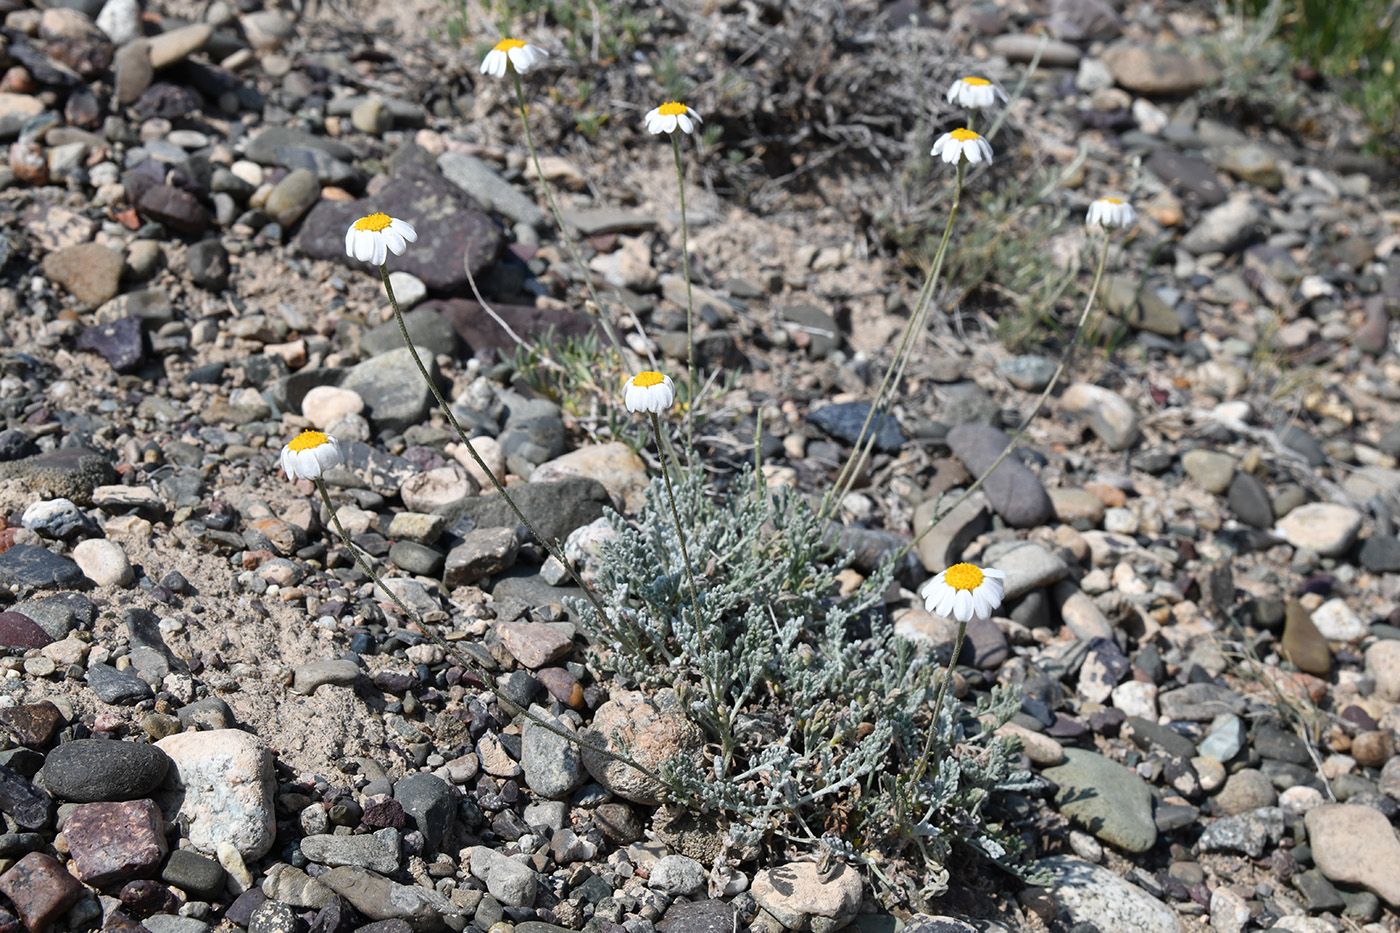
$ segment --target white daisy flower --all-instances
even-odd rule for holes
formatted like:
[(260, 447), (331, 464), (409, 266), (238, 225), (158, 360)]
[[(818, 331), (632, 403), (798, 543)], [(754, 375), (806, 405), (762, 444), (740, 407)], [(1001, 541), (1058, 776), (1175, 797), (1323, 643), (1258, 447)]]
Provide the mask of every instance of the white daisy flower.
[(548, 53), (541, 49), (512, 38), (506, 38), (497, 43), (484, 59), (479, 72), (503, 79), (512, 68), (518, 74), (524, 74), (547, 57)]
[(692, 133), (697, 125), (703, 122), (702, 117), (686, 105), (677, 101), (672, 101), (663, 104), (659, 107), (652, 110), (645, 115), (645, 125), (651, 134), (672, 133), (678, 128), (688, 134)]
[(947, 91), (946, 98), (949, 102), (967, 109), (980, 109), (993, 106), (997, 101), (1006, 102), (1007, 98), (1004, 92), (985, 79), (977, 77), (963, 77), (954, 82)]
[(964, 623), (974, 618), (988, 619), (1001, 604), (1004, 594), (1005, 572), (990, 568), (981, 568), (969, 563), (959, 563), (940, 573), (922, 587), (919, 593), (924, 597), (926, 610), (936, 615), (953, 618)]
[(971, 163), (985, 162), (991, 164), (993, 157), (993, 152), (988, 142), (975, 132), (965, 128), (959, 128), (943, 135), (935, 142), (930, 155), (940, 156), (945, 163), (957, 164), (962, 158)]
[(675, 399), (674, 385), (670, 377), (654, 371), (644, 371), (628, 380), (625, 391), (625, 405), (630, 412), (645, 412), (657, 414), (665, 411), (671, 407)]
[(323, 472), (344, 463), (344, 457), (338, 442), (334, 437), (321, 432), (308, 430), (303, 432), (282, 449), (281, 462), (289, 480), (306, 479), (315, 480), (322, 476)]
[(1086, 217), (1086, 225), (1091, 226), (1097, 224), (1107, 229), (1129, 227), (1137, 223), (1137, 216), (1133, 208), (1126, 202), (1116, 198), (1104, 197), (1091, 202)]
[(375, 213), (358, 219), (348, 228), (345, 241), (347, 255), (357, 260), (370, 262), (377, 266), (385, 264), (389, 250), (398, 256), (404, 253), (407, 243), (416, 241), (417, 233), (413, 226), (405, 221), (393, 218), (383, 213)]

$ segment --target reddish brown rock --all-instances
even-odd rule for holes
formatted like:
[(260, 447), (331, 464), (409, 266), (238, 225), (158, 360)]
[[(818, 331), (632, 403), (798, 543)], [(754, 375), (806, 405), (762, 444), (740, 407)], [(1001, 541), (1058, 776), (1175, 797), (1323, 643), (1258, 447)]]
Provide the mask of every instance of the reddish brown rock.
[(503, 644), (513, 657), (527, 668), (534, 669), (559, 662), (569, 655), (573, 648), (572, 640), (553, 627), (543, 623), (512, 621), (497, 624), (496, 631)]
[(161, 812), (149, 799), (115, 803), (96, 803), (80, 805), (73, 810), (64, 826), (63, 833), (72, 857), (72, 864), (77, 877), (88, 884), (99, 886), (125, 878), (138, 878), (154, 874), (167, 852)]
[(583, 709), (585, 703), (583, 690), (577, 679), (565, 669), (556, 667), (546, 667), (536, 671), (536, 677), (545, 687), (551, 696), (574, 709)]
[(33, 704), (25, 704), (6, 709), (0, 709), (0, 724), (19, 744), (37, 749), (47, 745), (64, 722), (64, 717), (58, 708), (48, 700)]
[(41, 648), (51, 643), (53, 639), (35, 622), (27, 616), (17, 612), (0, 612), (0, 646), (16, 649), (26, 650), (32, 648)]
[(32, 933), (43, 933), (63, 914), (77, 902), (83, 890), (82, 886), (57, 860), (45, 854), (34, 852), (25, 856), (0, 877), (0, 893), (9, 898), (25, 924)]
[(1361, 732), (1353, 739), (1350, 752), (1353, 758), (1362, 766), (1372, 768), (1382, 768), (1395, 754), (1395, 744), (1393, 734), (1387, 730)]

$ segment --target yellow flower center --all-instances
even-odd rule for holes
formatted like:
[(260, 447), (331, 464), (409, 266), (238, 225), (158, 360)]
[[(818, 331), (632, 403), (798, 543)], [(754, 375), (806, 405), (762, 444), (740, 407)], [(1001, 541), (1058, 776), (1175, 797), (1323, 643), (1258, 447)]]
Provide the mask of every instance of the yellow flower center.
[(950, 134), (955, 141), (966, 143), (980, 138), (978, 134), (966, 128), (961, 128), (953, 130)]
[(1122, 200), (1114, 198), (1109, 197), (1105, 197), (1100, 199), (1103, 203), (1114, 205), (1119, 205), (1123, 203)]
[(968, 563), (960, 563), (951, 567), (945, 572), (944, 579), (947, 584), (956, 590), (967, 591), (972, 591), (981, 585), (984, 579), (984, 573), (977, 567)]
[(679, 116), (687, 113), (687, 106), (682, 103), (675, 101), (664, 103), (658, 108), (658, 114), (665, 116)]
[(974, 86), (987, 86), (991, 83), (986, 79), (978, 77), (965, 77), (961, 79), (964, 84)]
[(513, 49), (522, 48), (526, 45), (523, 41), (511, 38), (506, 38), (497, 43), (494, 47), (494, 51), (506, 52)]
[(640, 373), (633, 378), (632, 382), (634, 386), (645, 388), (652, 387), (663, 383), (665, 378), (662, 373), (651, 371), (646, 371)]
[(328, 436), (321, 432), (308, 430), (303, 432), (290, 442), (289, 449), (298, 452), (314, 449), (328, 443)]
[(383, 213), (373, 213), (354, 222), (353, 228), (358, 231), (381, 232), (390, 226), (392, 218)]

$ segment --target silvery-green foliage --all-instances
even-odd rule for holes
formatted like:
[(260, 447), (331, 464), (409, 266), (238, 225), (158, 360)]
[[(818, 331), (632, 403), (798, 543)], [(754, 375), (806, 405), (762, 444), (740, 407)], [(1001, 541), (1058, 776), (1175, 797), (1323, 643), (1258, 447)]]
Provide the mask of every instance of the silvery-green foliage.
[(593, 638), (593, 664), (650, 690), (674, 687), (710, 741), (705, 769), (674, 764), (662, 771), (674, 798), (723, 815), (736, 851), (784, 840), (863, 863), (893, 898), (925, 898), (940, 892), (953, 848), (975, 851), (1014, 870), (1022, 848), (1019, 839), (987, 816), (997, 792), (1022, 788), (1030, 776), (1015, 773), (1013, 745), (991, 734), (1020, 707), (1019, 693), (998, 687), (969, 717), (951, 695), (946, 697), (932, 733), (928, 730), (939, 671), (923, 649), (895, 636), (883, 602), (892, 578), (891, 564), (870, 575), (855, 592), (841, 598), (837, 576), (847, 563), (826, 544), (822, 524), (804, 499), (786, 488), (756, 487), (751, 474), (742, 474), (719, 496), (708, 496), (699, 470), (675, 482), (676, 505), (691, 557), (698, 595), (692, 600), (664, 482), (654, 480), (636, 522), (608, 513), (617, 538), (602, 545), (595, 578), (604, 612), (581, 600), (573, 604)]

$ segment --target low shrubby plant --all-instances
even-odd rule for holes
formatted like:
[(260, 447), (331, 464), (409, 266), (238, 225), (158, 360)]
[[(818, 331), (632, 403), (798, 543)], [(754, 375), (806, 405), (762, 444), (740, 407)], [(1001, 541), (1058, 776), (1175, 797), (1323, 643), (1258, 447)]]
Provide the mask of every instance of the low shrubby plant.
[[(1033, 878), (1025, 839), (1003, 810), (1004, 794), (1033, 786), (1015, 740), (999, 731), (1021, 706), (1017, 688), (994, 686), (967, 709), (954, 670), (970, 621), (989, 619), (1002, 603), (1004, 573), (964, 562), (941, 571), (919, 589), (925, 611), (954, 621), (957, 634), (948, 657), (897, 635), (889, 607), (896, 566), (939, 516), (863, 578), (847, 573), (852, 559), (835, 548), (834, 518), (871, 452), (871, 425), (894, 404), (906, 366), (938, 301), (938, 286), (967, 171), (991, 167), (995, 154), (989, 142), (972, 129), (980, 110), (1006, 101), (1006, 94), (985, 80), (968, 76), (952, 86), (947, 100), (969, 109), (967, 125), (941, 135), (930, 152), (955, 172), (952, 205), (932, 266), (846, 466), (816, 502), (786, 486), (769, 486), (757, 464), (712, 480), (697, 452), (692, 433), (698, 405), (721, 379), (699, 380), (692, 353), (684, 381), (652, 368), (635, 373), (602, 408), (644, 418), (614, 432), (630, 435), (638, 448), (654, 442), (660, 469), (637, 516), (606, 513), (613, 532), (592, 555), (588, 583), (558, 541), (543, 538), (483, 461), (409, 339), (385, 262), (418, 239), (412, 223), (376, 212), (355, 222), (346, 233), (346, 254), (377, 267), (404, 341), (448, 424), (519, 521), (584, 593), (572, 605), (591, 639), (591, 670), (619, 686), (675, 694), (706, 743), (699, 761), (677, 756), (654, 770), (638, 763), (616, 734), (600, 746), (527, 709), (519, 712), (527, 721), (641, 772), (664, 788), (663, 801), (708, 819), (724, 836), (714, 878), (731, 862), (806, 854), (861, 866), (886, 905), (921, 906), (947, 889), (951, 869), (969, 856)], [(336, 438), (308, 430), (287, 445), (281, 460), (289, 478), (312, 483), (346, 547), (385, 597), (494, 692), (492, 677), (444, 640), (387, 586), (342, 526), (322, 474), (343, 460)], [(535, 159), (521, 76), (546, 61), (542, 50), (507, 37), (486, 54), (481, 73), (513, 82), (526, 144)], [(556, 360), (522, 343), (518, 357), (552, 373), (551, 388), (604, 397), (606, 377), (580, 357), (586, 341)], [(645, 115), (648, 131), (671, 136), (679, 184), (684, 181), (680, 138), (698, 128), (702, 118), (683, 103), (671, 100)], [(1026, 421), (1035, 417), (1057, 383), (1090, 315), (1112, 238), (1105, 234), (1090, 294), (1059, 367)], [(1089, 206), (1087, 221), (1108, 231), (1135, 223), (1130, 205), (1103, 197)], [(628, 358), (591, 283), (589, 292), (611, 346), (599, 351), (615, 362)], [(997, 460), (946, 512), (972, 494), (1024, 436), (1025, 424)], [(560, 224), (569, 254), (578, 262), (578, 250)], [(687, 301), (687, 334), (693, 335), (693, 305)]]

